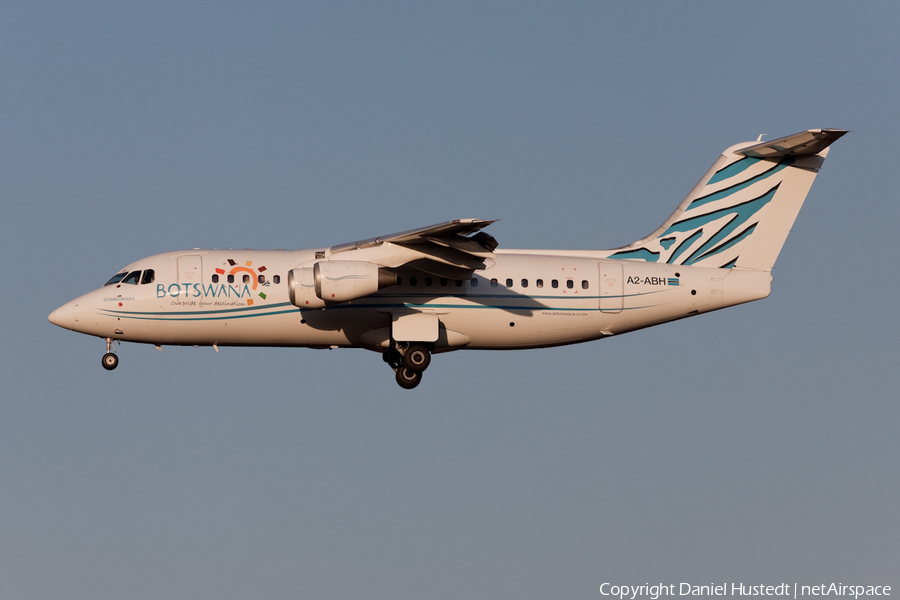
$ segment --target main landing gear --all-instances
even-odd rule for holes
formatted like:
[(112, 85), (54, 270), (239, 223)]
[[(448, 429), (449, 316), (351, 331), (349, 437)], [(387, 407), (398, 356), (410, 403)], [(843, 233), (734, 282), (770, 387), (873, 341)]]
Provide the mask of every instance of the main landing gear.
[(107, 351), (102, 358), (102, 364), (103, 368), (110, 371), (115, 369), (118, 365), (119, 360), (116, 354), (112, 352), (112, 338), (106, 338)]
[(392, 347), (383, 353), (383, 359), (395, 371), (397, 384), (406, 389), (413, 389), (421, 383), (422, 373), (429, 365), (431, 360), (430, 350), (426, 346), (419, 344), (413, 344), (402, 346), (394, 342)]

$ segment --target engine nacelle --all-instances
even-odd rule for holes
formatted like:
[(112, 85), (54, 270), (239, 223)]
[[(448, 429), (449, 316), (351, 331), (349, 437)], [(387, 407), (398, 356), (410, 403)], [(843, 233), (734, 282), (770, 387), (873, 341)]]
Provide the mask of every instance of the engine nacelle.
[(289, 294), (292, 303), (301, 308), (324, 308), (330, 304), (345, 302), (370, 295), (382, 288), (397, 284), (397, 275), (372, 263), (353, 261), (321, 261), (314, 264), (312, 268), (295, 268), (288, 275)]
[(319, 261), (313, 267), (316, 295), (326, 302), (344, 302), (370, 295), (385, 287), (397, 284), (397, 275), (372, 263), (352, 261)]
[(289, 297), (292, 304), (300, 308), (317, 309), (326, 307), (326, 303), (316, 295), (314, 273), (314, 269), (301, 267), (291, 270), (288, 274), (288, 285)]

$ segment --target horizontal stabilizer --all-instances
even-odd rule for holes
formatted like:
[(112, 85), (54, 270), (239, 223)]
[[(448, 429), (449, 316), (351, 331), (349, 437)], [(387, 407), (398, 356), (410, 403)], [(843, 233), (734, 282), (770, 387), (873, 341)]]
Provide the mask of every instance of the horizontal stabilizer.
[(785, 137), (751, 146), (735, 152), (735, 153), (754, 158), (778, 158), (786, 156), (803, 156), (817, 154), (848, 132), (847, 130), (829, 129), (812, 129)]

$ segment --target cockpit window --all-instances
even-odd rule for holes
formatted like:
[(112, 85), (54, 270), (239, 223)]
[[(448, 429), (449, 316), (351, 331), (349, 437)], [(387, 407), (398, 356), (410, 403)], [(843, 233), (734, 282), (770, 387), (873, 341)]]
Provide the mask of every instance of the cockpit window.
[(141, 271), (133, 271), (126, 276), (122, 281), (123, 284), (127, 284), (136, 285), (140, 282), (141, 275)]
[(122, 272), (118, 273), (111, 278), (105, 285), (112, 285), (120, 282), (128, 273), (126, 270)]
[(146, 269), (143, 273), (141, 280), (141, 284), (149, 284), (155, 282), (155, 271), (151, 269)]

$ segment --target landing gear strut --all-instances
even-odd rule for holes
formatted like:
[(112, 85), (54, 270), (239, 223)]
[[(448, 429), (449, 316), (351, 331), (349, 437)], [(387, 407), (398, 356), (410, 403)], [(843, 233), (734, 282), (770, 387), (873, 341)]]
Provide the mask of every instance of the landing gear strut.
[(406, 389), (413, 389), (421, 383), (423, 371), (429, 366), (431, 359), (430, 351), (425, 345), (415, 344), (404, 347), (399, 346), (395, 341), (391, 347), (383, 353), (383, 360), (395, 371), (397, 384)]
[(119, 360), (116, 354), (112, 352), (112, 338), (106, 338), (107, 350), (106, 354), (102, 358), (102, 365), (104, 369), (109, 370), (114, 370), (118, 365)]

